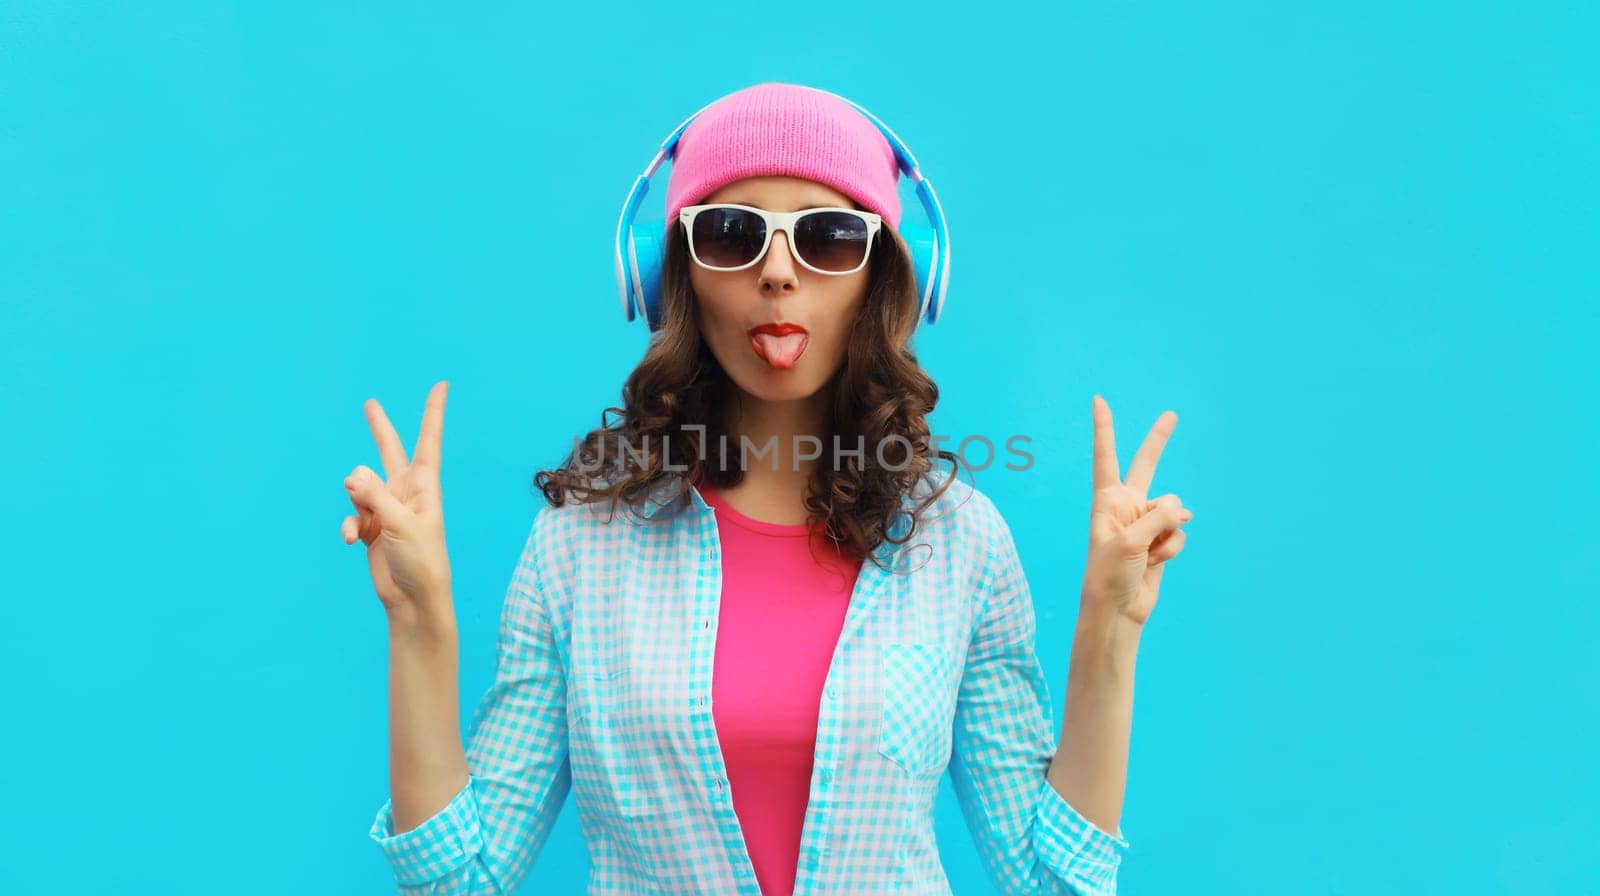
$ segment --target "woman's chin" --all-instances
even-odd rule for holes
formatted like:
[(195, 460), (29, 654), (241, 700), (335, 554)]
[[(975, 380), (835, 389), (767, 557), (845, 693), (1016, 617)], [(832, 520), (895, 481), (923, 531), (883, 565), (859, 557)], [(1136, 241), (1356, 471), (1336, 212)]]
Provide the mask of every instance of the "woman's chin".
[(798, 400), (812, 397), (823, 385), (823, 381), (804, 365), (799, 364), (789, 369), (776, 369), (759, 360), (751, 370), (743, 371), (735, 379), (736, 384), (749, 395), (760, 400), (773, 402)]

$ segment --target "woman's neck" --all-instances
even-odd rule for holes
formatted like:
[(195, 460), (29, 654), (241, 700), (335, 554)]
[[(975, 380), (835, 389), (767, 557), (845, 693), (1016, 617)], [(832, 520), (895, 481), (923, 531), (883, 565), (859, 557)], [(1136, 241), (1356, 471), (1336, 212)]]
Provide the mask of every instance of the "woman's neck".
[(739, 485), (720, 492), (738, 511), (758, 520), (785, 524), (805, 522), (804, 495), (810, 478), (819, 463), (833, 462), (828, 390), (824, 389), (806, 398), (789, 401), (766, 401), (743, 393), (730, 407), (724, 430), (727, 434), (727, 459), (730, 467), (742, 463), (744, 475)]

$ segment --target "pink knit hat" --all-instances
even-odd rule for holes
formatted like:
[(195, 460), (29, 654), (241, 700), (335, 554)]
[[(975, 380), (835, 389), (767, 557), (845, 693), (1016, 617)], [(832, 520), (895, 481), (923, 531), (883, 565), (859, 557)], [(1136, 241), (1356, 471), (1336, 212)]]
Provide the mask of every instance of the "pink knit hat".
[(893, 149), (875, 124), (849, 103), (833, 95), (801, 85), (769, 82), (748, 87), (721, 99), (702, 111), (681, 134), (674, 156), (666, 196), (666, 224), (670, 231), (683, 207), (700, 202), (726, 184), (749, 176), (788, 175), (813, 180), (834, 188), (882, 217), (890, 227), (898, 227), (901, 211), (897, 187), (899, 170)]

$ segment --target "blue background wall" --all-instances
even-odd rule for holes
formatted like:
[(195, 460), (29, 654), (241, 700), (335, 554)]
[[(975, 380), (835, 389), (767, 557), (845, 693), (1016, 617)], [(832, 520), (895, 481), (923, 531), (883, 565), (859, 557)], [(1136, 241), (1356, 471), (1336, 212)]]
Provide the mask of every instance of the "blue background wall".
[[(1553, 893), (1600, 892), (1600, 637), (1595, 372), (1600, 135), (1593, 6), (1348, 3), (1320, 11), (1269, 3), (991, 7), (744, 5), (729, 9), (509, 3), (449, 11), (419, 3), (61, 4), (11, 0), (0, 8), (0, 271), (4, 586), (0, 889), (20, 893), (382, 893), (393, 882), (366, 829), (387, 791), (386, 634), (359, 549), (340, 542), (344, 474), (377, 458), (359, 408), (377, 396), (410, 442), (430, 383), (452, 380), (443, 474), (461, 634), (463, 711), (491, 681), (496, 615), (534, 508), (529, 480), (614, 403), (646, 333), (621, 321), (608, 242), (625, 189), (672, 125), (710, 99), (758, 80), (800, 81), (846, 94), (882, 115), (914, 148), (947, 204), (955, 252), (948, 312), (916, 345), (943, 390), (936, 431), (1031, 435), (1035, 468), (978, 474), (1015, 529), (1040, 614), (1039, 645), (1059, 719), (1086, 534), (1092, 393), (1111, 401), (1124, 467), (1157, 414), (1180, 414), (1154, 489), (1179, 493), (1197, 515), (1143, 641), (1124, 828), (1134, 845), (1120, 881), (1125, 894)], [(579, 892), (586, 860), (570, 804), (525, 892)], [(947, 788), (937, 829), (957, 894), (991, 892)]]

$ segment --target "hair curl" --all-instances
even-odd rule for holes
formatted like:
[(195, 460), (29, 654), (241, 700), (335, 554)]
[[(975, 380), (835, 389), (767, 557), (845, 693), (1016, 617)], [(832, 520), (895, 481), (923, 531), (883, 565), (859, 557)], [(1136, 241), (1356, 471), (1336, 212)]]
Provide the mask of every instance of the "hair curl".
[[(811, 476), (804, 500), (808, 522), (848, 558), (865, 559), (882, 543), (904, 544), (914, 536), (923, 513), (957, 478), (949, 475), (910, 510), (910, 525), (899, 539), (889, 534), (905, 497), (943, 458), (957, 474), (964, 463), (957, 453), (933, 448), (926, 417), (938, 403), (938, 386), (922, 368), (909, 345), (919, 304), (906, 245), (893, 228), (883, 227), (872, 249), (866, 295), (849, 337), (843, 364), (823, 388), (831, 391), (829, 433), (817, 434), (825, 443), (835, 435), (843, 445), (867, 445), (860, 458), (849, 455), (845, 464), (818, 463)], [(599, 427), (579, 440), (558, 468), (537, 472), (533, 482), (552, 506), (612, 501), (637, 509), (665, 477), (683, 477), (673, 497), (682, 497), (699, 477), (719, 491), (739, 484), (745, 473), (731, 457), (725, 467), (710, 448), (723, 436), (721, 408), (742, 394), (705, 344), (697, 323), (698, 299), (690, 283), (687, 244), (680, 225), (668, 231), (662, 270), (663, 322), (622, 388), (623, 406), (606, 408)], [(911, 456), (902, 448), (881, 465), (875, 447), (899, 436)]]

